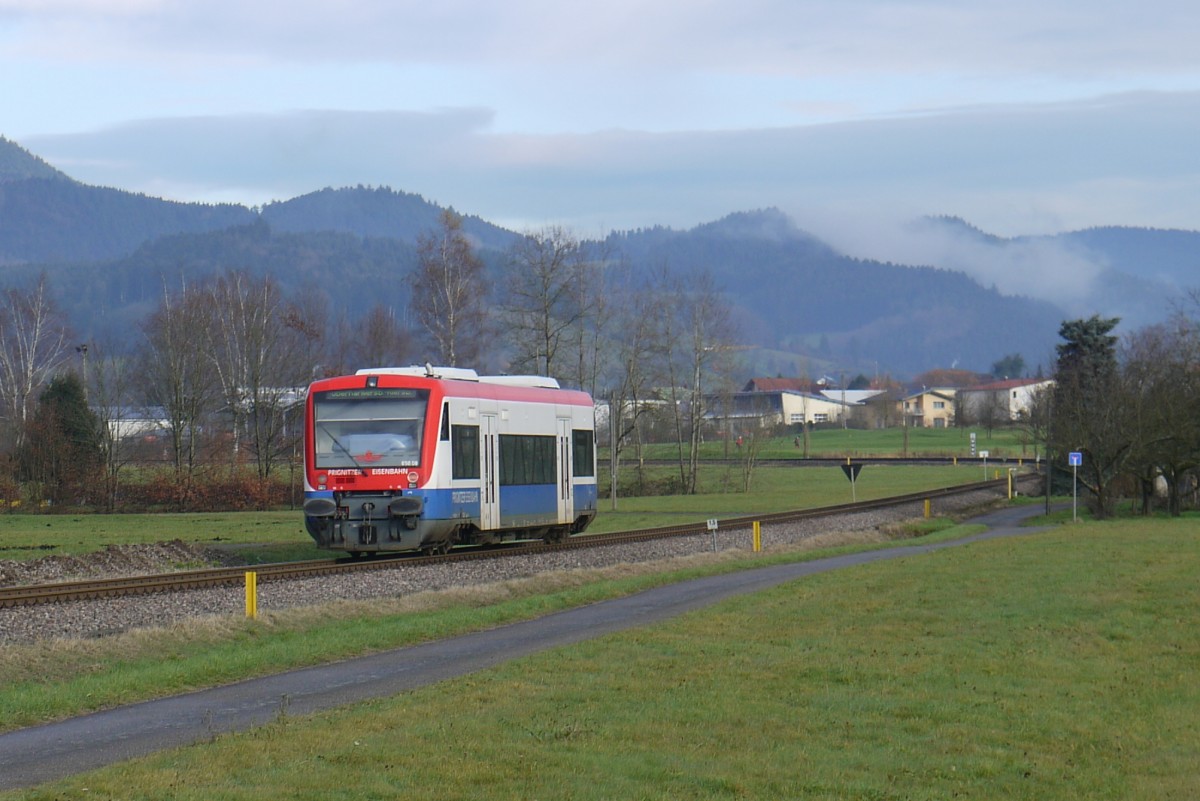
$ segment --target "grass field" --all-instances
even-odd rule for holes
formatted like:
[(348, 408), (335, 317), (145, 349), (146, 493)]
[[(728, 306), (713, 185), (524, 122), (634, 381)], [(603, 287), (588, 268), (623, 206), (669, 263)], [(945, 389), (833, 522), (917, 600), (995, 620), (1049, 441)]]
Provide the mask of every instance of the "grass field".
[(102, 549), (110, 545), (137, 544), (177, 540), (192, 543), (235, 548), (255, 562), (277, 561), (276, 556), (283, 558), (311, 558), (317, 556), (317, 550), (305, 532), (302, 513), (297, 511), (176, 514), (0, 514), (0, 559), (27, 559), (55, 555), (76, 555)]
[[(1193, 517), (1180, 520), (1090, 522), (815, 576), (662, 624), (523, 659), (444, 685), (308, 718), (287, 717), (249, 733), (117, 766), (6, 798), (612, 799), (811, 798), (1164, 799), (1200, 796), (1200, 633), (1194, 618), (1200, 599), (1200, 537)], [(381, 648), (414, 635), (439, 636), (483, 615), (485, 625), (633, 589), (645, 577), (610, 579), (503, 602), (458, 601), (445, 608), (406, 612), (347, 628), (346, 636)], [(268, 623), (230, 625), (227, 650), (208, 651), (214, 662), (242, 653), (297, 653), (324, 639), (274, 629)], [(175, 642), (158, 655), (163, 677), (203, 658), (204, 648)], [(75, 667), (49, 665), (41, 686), (81, 695)], [(39, 683), (8, 655), (0, 699)], [(98, 678), (109, 659), (92, 652), (90, 672)], [(114, 677), (130, 666), (110, 665)]]
[[(105, 515), (57, 514), (0, 514), (0, 559), (30, 559), (56, 554), (81, 554), (118, 544), (133, 544), (174, 540), (223, 547), (234, 551), (251, 563), (306, 559), (321, 556), (304, 529), (302, 512), (294, 511), (183, 514), (127, 514)], [(589, 531), (597, 533), (811, 507), (851, 502), (851, 486), (839, 468), (761, 467), (755, 471), (751, 493), (740, 492), (741, 471), (727, 465), (708, 465), (702, 470), (701, 495), (629, 498), (619, 498), (615, 511), (607, 498), (600, 501), (600, 515)], [(946, 466), (864, 467), (856, 484), (857, 497), (863, 500), (983, 480), (984, 472), (976, 465)], [(669, 473), (671, 468), (657, 467), (654, 473)]]
[[(976, 441), (976, 452), (987, 450), (993, 459), (1032, 459), (1038, 452), (1026, 433), (1014, 428), (997, 428), (990, 432), (982, 428), (909, 428), (893, 427), (885, 429), (854, 429), (826, 428), (809, 432), (809, 455), (813, 457), (923, 456), (930, 457), (969, 457), (972, 433)], [(796, 445), (796, 434), (771, 438), (761, 443), (757, 455), (764, 459), (784, 459), (803, 458), (803, 448)], [(723, 440), (710, 440), (701, 445), (701, 457), (705, 459), (738, 458), (741, 453), (734, 443), (727, 443)], [(673, 445), (652, 445), (646, 449), (646, 459), (677, 459), (678, 449)], [(607, 458), (607, 449), (601, 447), (601, 455)], [(627, 450), (625, 459), (632, 453)]]

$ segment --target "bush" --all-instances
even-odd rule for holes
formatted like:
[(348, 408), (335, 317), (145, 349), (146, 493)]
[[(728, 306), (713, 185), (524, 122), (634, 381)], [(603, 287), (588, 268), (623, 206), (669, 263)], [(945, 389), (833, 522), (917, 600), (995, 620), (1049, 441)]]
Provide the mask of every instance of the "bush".
[[(287, 506), (291, 496), (286, 478), (260, 479), (254, 471), (243, 470), (231, 475), (225, 467), (189, 477), (177, 474), (171, 469), (137, 471), (120, 483), (113, 512), (217, 512), (263, 510)], [(0, 480), (0, 500), (6, 500), (4, 483)], [(23, 487), (22, 496), (29, 496), (32, 487)], [(65, 507), (59, 503), (59, 511)]]

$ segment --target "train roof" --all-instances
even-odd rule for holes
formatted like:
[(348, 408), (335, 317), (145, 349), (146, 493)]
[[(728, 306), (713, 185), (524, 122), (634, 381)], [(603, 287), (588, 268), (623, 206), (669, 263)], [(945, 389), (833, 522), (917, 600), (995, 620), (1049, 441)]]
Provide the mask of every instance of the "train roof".
[(399, 375), (448, 380), (457, 380), (522, 387), (534, 387), (560, 389), (559, 381), (551, 377), (532, 375), (513, 375), (481, 376), (474, 370), (469, 368), (439, 367), (428, 365), (422, 366), (370, 368), (357, 370), (355, 375)]

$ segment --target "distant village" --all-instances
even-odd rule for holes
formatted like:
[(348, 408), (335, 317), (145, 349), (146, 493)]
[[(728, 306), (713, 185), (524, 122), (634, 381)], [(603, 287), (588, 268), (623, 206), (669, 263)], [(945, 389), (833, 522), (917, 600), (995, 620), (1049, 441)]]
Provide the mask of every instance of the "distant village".
[(726, 420), (743, 427), (767, 427), (797, 424), (813, 425), (828, 424), (861, 428), (885, 428), (895, 426), (922, 428), (944, 428), (967, 425), (997, 426), (1011, 423), (1029, 415), (1036, 397), (1054, 383), (1050, 379), (1034, 378), (1006, 379), (964, 386), (942, 385), (879, 389), (851, 389), (835, 386), (831, 379), (775, 378), (753, 378), (739, 392), (708, 396), (706, 417)]
[[(1053, 385), (1053, 380), (1041, 378), (1000, 379), (967, 385), (938, 384), (925, 386), (854, 389), (839, 386), (834, 378), (762, 377), (749, 379), (738, 391), (705, 394), (703, 418), (711, 426), (743, 433), (789, 426), (871, 428), (909, 427), (938, 429), (962, 426), (1000, 427), (1028, 419), (1038, 396)], [(115, 438), (166, 436), (169, 426), (164, 409), (153, 407), (110, 410), (109, 425)], [(281, 405), (294, 410), (303, 404), (304, 388), (279, 390)], [(597, 397), (597, 425), (603, 429), (609, 417), (607, 401)], [(660, 405), (667, 401), (645, 401), (648, 406)]]

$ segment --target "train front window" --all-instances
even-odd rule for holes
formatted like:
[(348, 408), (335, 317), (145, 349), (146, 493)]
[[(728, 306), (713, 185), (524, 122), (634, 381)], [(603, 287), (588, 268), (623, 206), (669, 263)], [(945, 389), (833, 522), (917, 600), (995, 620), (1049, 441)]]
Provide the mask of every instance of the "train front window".
[(316, 469), (356, 468), (361, 469), (412, 467), (419, 466), (428, 399), (428, 390), (394, 388), (362, 388), (320, 392), (315, 395), (313, 429)]

